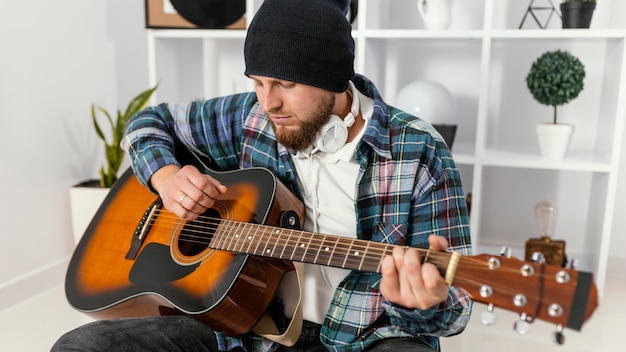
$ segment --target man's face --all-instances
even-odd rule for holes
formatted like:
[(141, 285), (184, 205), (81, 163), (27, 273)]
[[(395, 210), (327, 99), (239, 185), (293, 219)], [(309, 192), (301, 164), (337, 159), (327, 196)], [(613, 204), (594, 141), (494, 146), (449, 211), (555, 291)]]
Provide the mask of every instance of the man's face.
[(288, 148), (297, 151), (304, 151), (314, 144), (321, 129), (329, 120), (335, 104), (335, 97), (334, 93), (319, 88), (273, 78), (254, 75), (250, 77), (255, 81), (257, 97), (262, 108), (270, 120), (279, 142)]

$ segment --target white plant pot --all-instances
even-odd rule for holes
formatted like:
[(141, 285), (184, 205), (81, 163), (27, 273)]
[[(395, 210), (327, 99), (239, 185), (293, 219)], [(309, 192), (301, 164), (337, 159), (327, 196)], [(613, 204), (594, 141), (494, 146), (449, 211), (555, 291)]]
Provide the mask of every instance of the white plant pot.
[(70, 202), (72, 226), (73, 235), (75, 244), (78, 244), (88, 226), (105, 198), (109, 192), (110, 188), (88, 187), (75, 186), (70, 188)]
[(563, 124), (543, 123), (537, 125), (536, 129), (541, 155), (551, 158), (563, 158), (568, 150), (571, 138), (574, 132), (574, 125), (570, 124)]

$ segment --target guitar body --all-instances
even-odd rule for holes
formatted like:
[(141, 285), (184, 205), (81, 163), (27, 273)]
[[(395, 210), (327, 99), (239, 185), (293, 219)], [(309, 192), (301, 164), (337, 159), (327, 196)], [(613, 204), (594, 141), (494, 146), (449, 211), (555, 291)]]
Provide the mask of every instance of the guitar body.
[[(208, 247), (212, 235), (210, 229), (199, 228), (191, 221), (182, 220), (161, 207), (159, 199), (140, 184), (129, 168), (115, 184), (85, 232), (74, 253), (68, 269), (65, 288), (68, 301), (74, 308), (98, 319), (186, 314), (225, 334), (236, 335), (249, 331), (261, 317), (273, 298), (283, 274), (293, 268), (290, 263), (282, 260), (216, 250)], [(287, 211), (296, 213), (300, 224), (303, 220), (303, 205), (266, 169), (254, 168), (220, 173), (204, 170), (228, 186), (228, 191), (204, 214), (214, 219), (227, 219), (239, 222), (281, 226), (281, 216)]]

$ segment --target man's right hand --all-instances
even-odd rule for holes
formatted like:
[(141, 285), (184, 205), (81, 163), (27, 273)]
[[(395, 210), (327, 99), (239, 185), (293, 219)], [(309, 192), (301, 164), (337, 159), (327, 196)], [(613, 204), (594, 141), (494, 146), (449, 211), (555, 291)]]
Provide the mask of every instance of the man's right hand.
[(194, 220), (214, 204), (216, 198), (227, 191), (226, 187), (218, 181), (210, 176), (202, 173), (194, 166), (188, 165), (181, 168), (175, 165), (168, 165), (158, 170), (153, 175), (150, 181), (152, 186), (159, 194), (165, 207), (182, 219), (190, 220)]

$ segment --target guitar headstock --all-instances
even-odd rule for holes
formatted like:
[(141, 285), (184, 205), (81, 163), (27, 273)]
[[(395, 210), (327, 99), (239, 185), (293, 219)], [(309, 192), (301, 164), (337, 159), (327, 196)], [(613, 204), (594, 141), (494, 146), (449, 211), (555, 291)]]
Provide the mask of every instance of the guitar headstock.
[(493, 306), (518, 313), (521, 318), (514, 328), (521, 334), (525, 334), (530, 323), (537, 319), (555, 324), (557, 328), (556, 340), (561, 344), (563, 338), (561, 332), (564, 327), (580, 331), (583, 324), (591, 315), (597, 306), (597, 291), (591, 274), (570, 269), (495, 255), (483, 254), (475, 256), (461, 257), (454, 280), (453, 285), (466, 291), (474, 301), (488, 304), (488, 312), (484, 313), (481, 320), (488, 325), (495, 322), (495, 318), (492, 314)]

